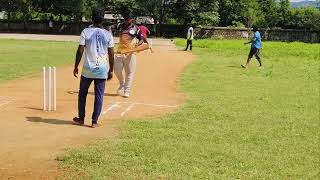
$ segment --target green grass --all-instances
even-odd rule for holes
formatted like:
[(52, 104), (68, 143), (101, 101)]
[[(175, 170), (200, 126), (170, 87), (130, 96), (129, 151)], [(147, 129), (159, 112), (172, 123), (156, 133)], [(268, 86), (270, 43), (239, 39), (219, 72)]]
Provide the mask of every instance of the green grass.
[[(257, 69), (254, 60), (249, 70), (240, 69), (239, 63), (245, 61), (248, 51), (248, 47), (243, 45), (243, 41), (218, 41), (203, 40), (194, 42), (195, 52), (198, 60), (186, 70), (182, 78), (181, 87), (188, 96), (188, 100), (183, 108), (175, 113), (159, 119), (130, 120), (121, 125), (121, 136), (114, 140), (102, 140), (79, 150), (73, 151), (64, 156), (58, 158), (63, 166), (68, 166), (80, 173), (82, 179), (104, 179), (108, 178), (123, 179), (141, 178), (153, 179), (157, 178), (184, 179), (214, 178), (223, 179), (237, 178), (246, 179), (302, 179), (314, 179), (319, 178), (319, 100), (319, 44), (288, 43), (268, 42), (264, 43), (263, 54), (264, 69)], [(179, 38), (176, 43), (182, 46), (185, 42)], [(80, 178), (78, 173), (74, 173), (75, 177)], [(67, 178), (75, 178), (69, 174)]]
[[(320, 99), (319, 95), (320, 79), (320, 44), (264, 42), (262, 54), (265, 69), (257, 69), (257, 63), (253, 60), (250, 69), (244, 70), (240, 68), (240, 63), (244, 63), (250, 47), (243, 45), (243, 41), (230, 41), (200, 40), (194, 42), (194, 51), (197, 60), (187, 68), (181, 79), (180, 88), (188, 97), (184, 107), (174, 113), (161, 118), (132, 120), (126, 121), (120, 124), (121, 133), (117, 138), (109, 140), (100, 140), (95, 143), (80, 149), (74, 150), (58, 158), (62, 168), (69, 169), (63, 178), (70, 179), (209, 179), (319, 179), (320, 155), (319, 151), (320, 113)], [(9, 40), (0, 40), (1, 59), (0, 64), (0, 79), (10, 79), (38, 70), (44, 63), (48, 65), (69, 63), (73, 61), (74, 52), (76, 47), (74, 43), (21, 41)], [(185, 40), (177, 39), (176, 43), (180, 46), (184, 46)]]
[(64, 42), (42, 41), (21, 40), (5, 39), (0, 39), (0, 53), (1, 57), (0, 64), (0, 82), (2, 81), (14, 79), (23, 77), (23, 76), (32, 74), (37, 72), (41, 72), (41, 66), (58, 66), (64, 64), (69, 64), (74, 62), (74, 58), (77, 44), (72, 42)]
[[(194, 42), (194, 52), (197, 56), (195, 63), (188, 67), (182, 77), (181, 88), (187, 95), (188, 99), (184, 107), (177, 112), (157, 119), (130, 120), (121, 124), (121, 135), (113, 140), (101, 140), (96, 143), (81, 149), (75, 150), (59, 158), (63, 167), (69, 167), (74, 170), (64, 178), (101, 179), (207, 179), (315, 179), (320, 178), (319, 171), (320, 162), (319, 145), (319, 104), (320, 100), (319, 95), (319, 54), (320, 44), (268, 42), (264, 43), (262, 55), (265, 69), (257, 69), (257, 63), (253, 61), (250, 69), (246, 70), (240, 68), (240, 63), (244, 63), (250, 47), (243, 45), (243, 41), (224, 41), (200, 40)], [(185, 40), (177, 39), (176, 43), (180, 46), (184, 46)]]

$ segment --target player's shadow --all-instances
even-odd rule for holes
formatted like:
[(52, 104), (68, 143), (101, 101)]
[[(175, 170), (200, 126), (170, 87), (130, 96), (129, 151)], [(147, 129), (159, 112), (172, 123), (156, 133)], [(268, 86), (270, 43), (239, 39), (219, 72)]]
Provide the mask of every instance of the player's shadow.
[[(110, 97), (120, 96), (118, 94), (104, 93), (104, 96), (112, 96)], [(68, 94), (79, 94), (79, 92), (77, 91), (68, 91)], [(88, 92), (89, 95), (94, 95), (94, 92)]]
[(27, 121), (35, 123), (44, 123), (58, 125), (72, 125), (72, 121), (63, 120), (55, 119), (44, 119), (40, 117), (26, 117)]
[[(44, 119), (40, 117), (26, 117), (27, 121), (35, 123), (43, 123), (57, 125), (73, 125), (74, 127), (73, 121), (69, 120), (65, 120), (53, 119)], [(82, 126), (81, 127), (91, 128), (91, 126), (87, 125), (84, 125)]]
[(42, 111), (44, 110), (40, 108), (28, 107), (23, 107), (21, 108), (32, 110), (38, 111)]
[(229, 65), (226, 67), (231, 68), (241, 69), (241, 66), (239, 65), (231, 64), (233, 65)]

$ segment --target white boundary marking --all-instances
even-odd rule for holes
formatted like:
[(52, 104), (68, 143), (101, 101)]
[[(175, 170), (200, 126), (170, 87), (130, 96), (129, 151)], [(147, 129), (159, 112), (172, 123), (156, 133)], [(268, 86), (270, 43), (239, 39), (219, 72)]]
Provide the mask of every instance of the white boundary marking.
[(126, 110), (121, 113), (121, 117), (122, 117), (132, 109), (135, 105), (135, 103), (132, 103)]
[(122, 117), (126, 115), (127, 113), (131, 111), (134, 106), (139, 105), (149, 106), (156, 107), (174, 108), (179, 107), (176, 105), (170, 105), (154, 104), (147, 103), (133, 102), (116, 102), (112, 104), (107, 110), (102, 113), (104, 115), (116, 109), (121, 107), (121, 104), (131, 104), (119, 115)]
[(1, 96), (0, 97), (0, 107), (4, 106), (5, 105), (9, 104), (15, 101), (15, 100), (9, 97)]
[(119, 102), (117, 102), (115, 103), (109, 107), (106, 111), (103, 112), (103, 115), (108, 113), (109, 112), (110, 112), (115, 109), (119, 107), (121, 107)]
[(11, 100), (12, 98), (4, 96), (0, 96), (0, 101), (2, 100), (6, 101), (4, 100)]
[(161, 107), (165, 107), (172, 108), (179, 107), (176, 105), (168, 105), (154, 104), (144, 103), (130, 102), (123, 102), (121, 103), (128, 104), (132, 104), (132, 103), (136, 105), (143, 105), (148, 106)]
[(11, 103), (14, 101), (5, 101), (4, 103), (0, 103), (0, 107)]

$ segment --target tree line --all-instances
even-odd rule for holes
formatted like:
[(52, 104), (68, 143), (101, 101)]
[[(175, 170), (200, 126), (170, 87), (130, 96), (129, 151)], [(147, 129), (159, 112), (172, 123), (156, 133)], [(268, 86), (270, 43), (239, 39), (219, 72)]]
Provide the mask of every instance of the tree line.
[[(205, 26), (221, 26), (225, 27), (229, 26), (238, 27), (250, 27), (254, 24), (260, 27), (269, 28), (288, 28), (312, 30), (320, 30), (320, 9), (315, 7), (297, 8), (293, 8), (288, 0), (13, 0), (0, 0), (0, 11), (4, 11), (8, 20), (11, 21), (17, 20), (21, 21), (38, 20), (45, 20), (51, 17), (56, 21), (60, 20), (67, 21), (65, 20), (81, 21), (83, 17), (90, 19), (90, 14), (93, 8), (100, 7), (111, 13), (119, 14), (128, 9), (138, 16), (151, 16), (160, 24), (191, 24)], [(317, 2), (320, 8), (320, 0), (317, 0)]]

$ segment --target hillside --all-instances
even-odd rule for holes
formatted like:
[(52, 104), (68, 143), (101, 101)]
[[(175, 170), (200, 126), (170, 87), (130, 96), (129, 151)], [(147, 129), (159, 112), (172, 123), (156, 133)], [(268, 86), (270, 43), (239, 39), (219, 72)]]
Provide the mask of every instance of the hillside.
[(292, 6), (297, 8), (300, 7), (311, 7), (309, 6), (314, 7), (319, 7), (320, 9), (320, 3), (315, 1), (302, 1), (300, 2), (291, 2), (291, 4)]

